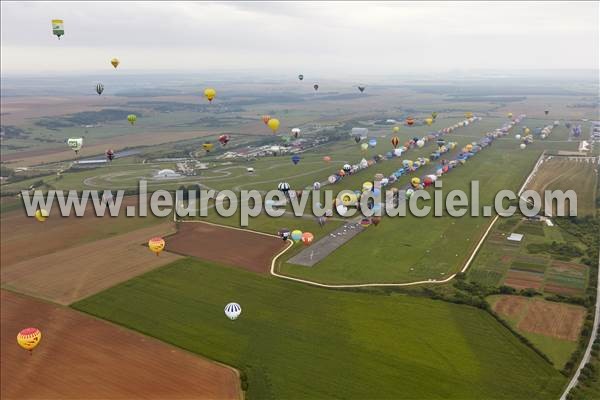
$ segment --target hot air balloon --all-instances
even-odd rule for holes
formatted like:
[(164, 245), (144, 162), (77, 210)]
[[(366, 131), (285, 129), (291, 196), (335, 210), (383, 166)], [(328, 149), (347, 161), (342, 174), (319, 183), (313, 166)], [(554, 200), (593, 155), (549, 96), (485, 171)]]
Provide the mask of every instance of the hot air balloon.
[(298, 78), (301, 82), (304, 78), (303, 74), (299, 74), (298, 77)]
[(314, 84), (313, 87), (315, 91), (318, 91), (319, 87), (319, 85), (318, 84)]
[(105, 153), (106, 159), (110, 162), (114, 159), (115, 155), (114, 150), (112, 149), (107, 149)]
[(120, 63), (120, 62), (117, 58), (113, 58), (110, 62), (115, 69), (117, 68)]
[(298, 128), (293, 128), (291, 131), (292, 136), (294, 136), (294, 138), (298, 138), (300, 133), (301, 133), (301, 130)]
[(101, 95), (103, 93), (104, 89), (104, 87), (102, 83), (98, 83), (96, 86), (96, 91), (98, 95)]
[(134, 114), (129, 114), (127, 117), (128, 122), (132, 125), (134, 125), (137, 120), (137, 116)]
[(218, 140), (221, 145), (221, 146), (225, 146), (230, 140), (230, 136), (226, 134), (225, 134), (218, 136)]
[(153, 237), (155, 238), (151, 238), (148, 242), (148, 246), (150, 250), (158, 256), (163, 251), (165, 247), (165, 241), (163, 238), (159, 237)]
[(301, 240), (302, 238), (303, 232), (300, 230), (296, 230), (298, 229), (294, 230), (293, 230), (291, 234), (291, 237), (294, 242), (297, 242)]
[(374, 138), (370, 138), (372, 139), (369, 139), (368, 143), (369, 147), (373, 148), (376, 147), (377, 143), (376, 139)]
[(285, 182), (282, 182), (278, 184), (278, 190), (282, 191), (285, 194), (289, 193), (290, 187), (289, 183)]
[(375, 226), (379, 225), (379, 224), (381, 221), (381, 217), (379, 216), (374, 216), (372, 217), (371, 218), (371, 223)]
[(269, 115), (268, 115), (263, 115), (262, 117), (262, 121), (263, 121), (266, 126), (271, 118)]
[(422, 148), (423, 147), (425, 143), (423, 139), (419, 139), (416, 143), (416, 145), (420, 148)]
[(349, 164), (344, 164), (342, 170), (343, 168), (343, 171), (347, 173), (351, 171), (352, 169), (351, 165)]
[(411, 185), (416, 188), (417, 187), (419, 186), (421, 182), (420, 178), (416, 177), (415, 177), (411, 179)]
[(331, 161), (331, 157), (329, 156), (324, 156), (323, 159), (324, 162), (329, 163)]
[(321, 227), (322, 227), (326, 224), (327, 220), (328, 219), (324, 216), (321, 216), (317, 218), (317, 221), (320, 226)]
[(209, 152), (213, 149), (214, 145), (213, 144), (209, 142), (206, 142), (202, 144), (203, 149), (208, 153)]
[(45, 209), (41, 208), (35, 211), (35, 217), (38, 222), (45, 222), (49, 215), (48, 211)]
[(431, 117), (435, 120), (437, 117), (438, 113), (436, 112), (432, 112), (431, 115)]
[(530, 132), (531, 132), (529, 128), (525, 127), (523, 129), (523, 134), (526, 135), (530, 134)]
[(367, 87), (360, 85), (359, 84), (358, 88), (361, 93), (364, 92), (365, 88)]
[(312, 233), (308, 232), (303, 232), (305, 233), (302, 233), (301, 239), (303, 243), (305, 246), (309, 246), (312, 242), (314, 240), (314, 236)]
[(359, 136), (354, 136), (354, 139), (357, 144), (361, 141), (361, 137)]
[(398, 136), (393, 136), (395, 137), (392, 137), (391, 141), (392, 145), (395, 149), (397, 148), (399, 144), (399, 140)]
[(67, 145), (74, 151), (77, 156), (79, 152), (82, 147), (83, 142), (83, 138), (69, 138), (67, 141)]
[(280, 125), (280, 121), (278, 119), (272, 118), (267, 122), (268, 127), (274, 132), (272, 133), (276, 133)]
[(433, 118), (426, 118), (425, 121), (428, 126), (430, 126), (433, 122)]
[(392, 130), (394, 134), (395, 133), (398, 133), (400, 131), (400, 127), (398, 126), (394, 126)]
[(313, 183), (313, 189), (315, 190), (319, 190), (321, 187), (321, 183), (317, 181)]
[(292, 161), (294, 165), (296, 165), (300, 162), (300, 158), (301, 159), (299, 155), (293, 155), (291, 158)]
[(204, 95), (210, 103), (215, 98), (216, 94), (216, 90), (212, 88), (206, 88), (204, 91)]
[(17, 342), (19, 346), (28, 351), (32, 354), (32, 350), (39, 345), (40, 341), (41, 341), (42, 335), (40, 330), (36, 328), (30, 327), (31, 328), (26, 328), (20, 331), (17, 336)]
[(408, 126), (412, 126), (413, 125), (415, 121), (413, 117), (410, 117), (406, 118), (406, 123)]
[(513, 117), (513, 113), (512, 112), (508, 112), (510, 113), (507, 113), (507, 116), (509, 119)]
[(61, 19), (54, 19), (51, 21), (52, 27), (53, 35), (57, 36), (59, 40), (64, 34), (64, 21)]
[(285, 241), (289, 238), (290, 234), (290, 230), (286, 228), (283, 228), (278, 231), (278, 235)]
[(368, 150), (369, 145), (366, 143), (362, 143), (361, 145), (361, 149), (364, 153), (365, 152)]
[(515, 137), (515, 139), (520, 140), (521, 139), (521, 135), (520, 134), (516, 134)]
[(233, 302), (227, 304), (224, 309), (225, 314), (231, 321), (235, 320), (240, 316), (242, 311), (241, 306), (237, 303)]
[(520, 149), (522, 149), (522, 150), (526, 148), (526, 144), (525, 143), (521, 143), (520, 145)]

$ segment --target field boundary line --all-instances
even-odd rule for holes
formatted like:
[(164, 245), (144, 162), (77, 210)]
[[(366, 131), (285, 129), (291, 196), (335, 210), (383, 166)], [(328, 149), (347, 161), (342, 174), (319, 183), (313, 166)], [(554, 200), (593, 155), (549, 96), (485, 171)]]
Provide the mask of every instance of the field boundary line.
[[(440, 284), (449, 282), (456, 277), (457, 272), (442, 280), (425, 280), (412, 282), (396, 283), (374, 283), (352, 284), (327, 284), (305, 279), (297, 278), (276, 272), (277, 260), (295, 244), (289, 238), (287, 247), (274, 256), (271, 262), (270, 274), (278, 278), (319, 287), (335, 289), (352, 288), (377, 287), (402, 287), (429, 284)], [(491, 222), (483, 234), (467, 260), (460, 270), (460, 274), (466, 272), (498, 219), (500, 215), (496, 215)], [(209, 224), (215, 226), (255, 233), (271, 237), (275, 237), (280, 238), (277, 235), (246, 229), (202, 221), (179, 221), (182, 222), (196, 222)], [(534, 174), (544, 158), (545, 152), (543, 152), (538, 159), (532, 170), (521, 187), (518, 193), (520, 195)]]

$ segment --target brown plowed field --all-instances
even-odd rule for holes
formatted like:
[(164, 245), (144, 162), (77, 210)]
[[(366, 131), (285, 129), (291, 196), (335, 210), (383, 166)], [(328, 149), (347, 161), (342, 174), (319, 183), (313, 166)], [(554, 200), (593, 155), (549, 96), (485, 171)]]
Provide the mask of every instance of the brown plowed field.
[(95, 217), (91, 199), (83, 217), (77, 217), (73, 214), (69, 217), (62, 217), (57, 203), (52, 207), (50, 216), (43, 224), (32, 217), (27, 217), (24, 210), (17, 210), (4, 213), (0, 216), (0, 234), (2, 238), (0, 242), (1, 266), (3, 268), (18, 262), (94, 241), (103, 239), (124, 233), (158, 224), (166, 220), (153, 217), (126, 217), (125, 212), (126, 206), (138, 206), (138, 196), (128, 196), (123, 198), (121, 205), (121, 214), (117, 217), (110, 217), (107, 211), (104, 217)]
[(239, 230), (198, 222), (180, 223), (177, 233), (167, 238), (167, 244), (166, 248), (168, 251), (243, 268), (254, 272), (269, 273), (272, 258), (286, 246), (286, 242), (276, 237), (272, 237), (249, 231)]
[[(153, 339), (61, 306), (55, 305), (8, 292), (1, 291), (2, 310), (1, 317), (1, 399), (10, 399), (79, 399), (241, 399), (241, 394), (238, 376), (233, 369), (201, 358)], [(42, 340), (31, 356), (16, 344), (16, 335), (22, 329), (29, 326), (38, 327), (42, 332)]]
[(534, 273), (522, 271), (510, 270), (509, 271), (504, 282), (504, 285), (510, 286), (516, 289), (522, 289), (531, 288), (536, 290), (541, 288), (543, 281), (543, 274)]
[(523, 297), (517, 296), (504, 296), (495, 303), (493, 308), (495, 312), (501, 315), (510, 318), (516, 318), (520, 316), (526, 307), (529, 299)]
[[(158, 267), (176, 260), (179, 256), (163, 252), (158, 258), (144, 245), (150, 237), (174, 233), (174, 226), (170, 221), (159, 225), (143, 228), (127, 233), (88, 243), (17, 262), (6, 266), (3, 263), (0, 273), (2, 287), (50, 300), (62, 304), (69, 304)], [(36, 246), (37, 242), (33, 240), (28, 246)]]
[(517, 327), (524, 331), (541, 334), (566, 340), (577, 341), (585, 317), (586, 311), (583, 307), (544, 301), (532, 301), (526, 314)]

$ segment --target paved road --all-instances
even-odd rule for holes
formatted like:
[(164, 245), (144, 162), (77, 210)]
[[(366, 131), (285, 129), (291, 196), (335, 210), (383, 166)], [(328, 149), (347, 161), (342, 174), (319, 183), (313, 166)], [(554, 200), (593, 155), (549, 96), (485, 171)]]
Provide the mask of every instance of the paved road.
[(365, 229), (355, 219), (346, 223), (325, 237), (324, 237), (288, 260), (288, 263), (310, 267), (314, 266), (317, 263), (333, 252), (335, 250), (361, 232)]
[[(592, 346), (598, 334), (598, 325), (600, 321), (600, 274), (598, 274), (598, 278), (596, 298), (595, 312), (594, 319), (593, 328), (591, 336), (585, 352), (580, 364), (577, 369), (571, 380), (567, 386), (562, 396), (561, 395), (561, 400), (566, 400), (566, 397), (570, 390), (576, 386), (582, 369), (590, 359), (591, 355)], [(599, 258), (599, 268), (600, 266), (600, 256)]]

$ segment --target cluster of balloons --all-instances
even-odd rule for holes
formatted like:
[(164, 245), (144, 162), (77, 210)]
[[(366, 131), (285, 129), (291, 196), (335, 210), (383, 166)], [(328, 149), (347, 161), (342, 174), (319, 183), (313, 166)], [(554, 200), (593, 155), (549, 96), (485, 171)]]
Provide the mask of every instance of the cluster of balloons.
[(434, 184), (441, 176), (449, 172), (454, 168), (463, 164), (469, 159), (485, 148), (492, 144), (496, 138), (508, 135), (511, 128), (523, 119), (526, 115), (522, 115), (502, 127), (492, 132), (488, 132), (483, 138), (478, 141), (467, 144), (463, 147), (455, 159), (451, 160), (443, 159), (437, 169), (435, 174), (430, 174), (420, 177), (415, 177), (411, 179), (410, 183), (405, 189), (405, 194), (406, 198), (410, 198), (415, 190), (422, 189)]
[[(385, 159), (391, 159), (395, 157), (400, 157), (410, 149), (416, 148), (422, 148), (427, 142), (436, 141), (439, 150), (431, 153), (429, 159), (415, 160), (417, 161), (405, 160), (405, 162), (410, 162), (410, 167), (404, 163), (402, 168), (389, 178), (394, 180), (406, 173), (416, 169), (420, 166), (437, 159), (443, 154), (455, 147), (457, 143), (451, 142), (447, 144), (442, 137), (474, 122), (481, 120), (483, 118), (471, 116), (471, 117), (449, 127), (438, 130), (422, 137), (414, 137), (406, 142), (400, 148), (400, 140), (398, 136), (393, 136), (391, 139), (393, 150), (388, 152), (384, 155), (378, 154), (374, 156), (368, 161), (365, 157), (358, 163), (353, 165), (349, 164), (344, 164), (342, 169), (333, 174), (328, 177), (328, 183), (333, 184), (338, 182), (344, 177), (355, 173)], [(368, 128), (352, 128), (351, 135), (358, 144), (368, 136)], [(366, 142), (359, 145), (364, 156), (369, 148), (374, 148), (377, 144), (376, 138), (371, 138)], [(393, 133), (399, 132), (399, 127), (393, 127)]]
[(309, 246), (314, 240), (314, 235), (310, 232), (302, 232), (300, 229), (290, 230), (286, 228), (282, 228), (277, 233), (280, 238), (285, 241), (291, 239), (295, 243), (302, 242), (305, 246)]

